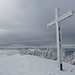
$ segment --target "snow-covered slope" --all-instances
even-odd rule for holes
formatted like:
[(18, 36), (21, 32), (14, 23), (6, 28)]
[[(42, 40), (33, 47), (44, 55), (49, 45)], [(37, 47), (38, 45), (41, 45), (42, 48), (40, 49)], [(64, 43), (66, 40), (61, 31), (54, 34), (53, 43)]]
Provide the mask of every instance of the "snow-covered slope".
[(0, 55), (12, 55), (16, 54), (20, 52), (19, 50), (0, 50)]
[(63, 71), (59, 71), (58, 67), (57, 66), (57, 62), (52, 60), (48, 59), (41, 58), (36, 56), (26, 55), (14, 54), (16, 55), (10, 55), (12, 56), (6, 55), (8, 56), (2, 57), (0, 56), (1, 57), (0, 60), (0, 75), (75, 75), (75, 66), (74, 65), (66, 64), (68, 63), (63, 63), (64, 65), (64, 70)]

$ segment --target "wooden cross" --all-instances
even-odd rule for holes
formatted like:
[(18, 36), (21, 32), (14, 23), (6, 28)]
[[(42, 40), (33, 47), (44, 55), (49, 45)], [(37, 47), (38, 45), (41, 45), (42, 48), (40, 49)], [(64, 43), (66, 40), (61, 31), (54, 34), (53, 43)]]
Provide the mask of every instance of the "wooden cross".
[(60, 27), (59, 23), (64, 20), (72, 16), (73, 15), (73, 11), (70, 11), (65, 14), (61, 16), (60, 15), (60, 9), (57, 7), (55, 10), (55, 20), (54, 20), (48, 24), (47, 23), (47, 27), (49, 27), (55, 24), (56, 26), (56, 31), (57, 43), (57, 49), (58, 61), (60, 70), (63, 70), (62, 59), (62, 54), (61, 41), (60, 28)]

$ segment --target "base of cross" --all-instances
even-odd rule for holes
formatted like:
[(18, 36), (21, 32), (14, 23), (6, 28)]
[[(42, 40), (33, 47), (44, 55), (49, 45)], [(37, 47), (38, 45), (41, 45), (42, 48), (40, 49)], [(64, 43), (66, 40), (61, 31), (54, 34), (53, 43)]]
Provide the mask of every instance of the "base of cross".
[(62, 64), (60, 64), (60, 69), (62, 72), (63, 69)]

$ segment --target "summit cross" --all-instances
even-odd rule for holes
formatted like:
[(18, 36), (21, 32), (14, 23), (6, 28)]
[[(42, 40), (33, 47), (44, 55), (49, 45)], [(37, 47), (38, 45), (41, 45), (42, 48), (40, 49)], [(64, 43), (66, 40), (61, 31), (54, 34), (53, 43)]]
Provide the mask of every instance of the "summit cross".
[(56, 26), (56, 31), (57, 43), (57, 50), (58, 62), (60, 70), (63, 70), (62, 59), (62, 49), (61, 38), (60, 31), (60, 27), (59, 23), (64, 20), (72, 16), (73, 16), (73, 11), (72, 10), (61, 16), (60, 15), (60, 9), (57, 7), (55, 10), (55, 20), (54, 20), (48, 24), (47, 23), (47, 27), (49, 27), (55, 24)]

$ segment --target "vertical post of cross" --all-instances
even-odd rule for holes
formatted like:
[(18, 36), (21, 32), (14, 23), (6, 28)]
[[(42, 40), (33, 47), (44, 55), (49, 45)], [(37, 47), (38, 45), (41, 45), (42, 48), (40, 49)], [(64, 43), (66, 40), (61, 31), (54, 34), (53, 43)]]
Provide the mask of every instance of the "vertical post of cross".
[[(57, 48), (58, 60), (58, 65), (60, 68), (61, 71), (62, 69), (62, 58), (61, 54), (62, 56), (61, 51), (61, 39), (60, 28), (59, 21), (56, 21), (56, 31), (57, 43)], [(58, 20), (60, 15), (60, 9), (57, 7), (55, 10), (55, 19)]]

